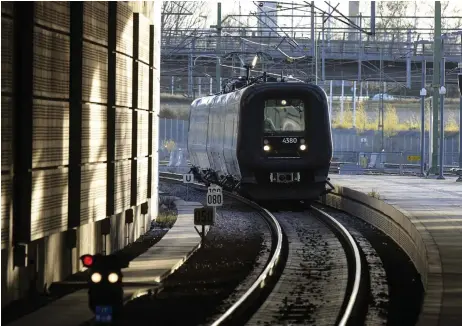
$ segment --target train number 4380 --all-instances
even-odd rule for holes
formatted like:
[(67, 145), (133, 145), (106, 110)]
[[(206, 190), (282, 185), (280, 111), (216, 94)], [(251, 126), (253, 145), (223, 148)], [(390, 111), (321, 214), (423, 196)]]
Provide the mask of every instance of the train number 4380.
[(298, 142), (298, 139), (297, 138), (287, 137), (282, 139), (282, 143), (289, 144), (293, 144)]

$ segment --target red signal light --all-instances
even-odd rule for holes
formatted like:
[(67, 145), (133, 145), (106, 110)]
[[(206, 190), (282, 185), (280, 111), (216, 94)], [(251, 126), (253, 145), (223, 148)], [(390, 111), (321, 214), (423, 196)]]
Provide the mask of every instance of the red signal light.
[(83, 255), (81, 258), (82, 262), (85, 267), (91, 267), (93, 263), (93, 256), (91, 255)]

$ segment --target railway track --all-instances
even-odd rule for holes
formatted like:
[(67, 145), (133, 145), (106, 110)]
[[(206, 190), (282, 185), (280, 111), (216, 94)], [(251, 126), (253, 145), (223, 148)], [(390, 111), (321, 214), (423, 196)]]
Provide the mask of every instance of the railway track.
[(316, 209), (300, 212), (288, 212), (274, 213), (283, 228), (290, 245), (289, 250), (287, 264), (274, 290), (264, 304), (252, 318), (247, 325), (291, 325), (295, 324), (312, 325), (345, 325), (349, 321), (356, 325), (361, 324), (361, 316), (355, 310), (361, 284), (361, 274), (362, 264), (358, 249), (350, 234), (343, 226), (330, 216)]
[[(345, 325), (349, 322), (356, 324), (365, 317), (359, 299), (361, 291), (362, 261), (358, 247), (352, 236), (343, 225), (323, 210), (316, 208), (300, 213), (290, 212), (272, 213), (250, 201), (235, 194), (225, 193), (262, 211), (277, 238), (271, 256), (262, 272), (245, 293), (240, 296), (231, 307), (215, 319), (211, 325), (242, 325), (247, 322), (251, 325), (268, 325), (294, 323), (311, 323), (331, 325)], [(160, 172), (160, 179), (181, 183), (182, 175)], [(202, 184), (192, 184), (197, 189), (206, 189)], [(318, 286), (322, 277), (326, 285), (322, 287)]]

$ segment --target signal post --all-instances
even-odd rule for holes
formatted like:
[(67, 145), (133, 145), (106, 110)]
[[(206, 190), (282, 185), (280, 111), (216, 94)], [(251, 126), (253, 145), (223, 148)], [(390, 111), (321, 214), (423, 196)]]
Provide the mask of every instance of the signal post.
[(187, 193), (186, 196), (186, 201), (190, 200), (189, 199), (189, 185), (190, 183), (194, 183), (194, 175), (192, 174), (184, 174), (183, 177), (183, 183), (186, 184)]
[(202, 228), (201, 232), (195, 227), (196, 231), (201, 237), (202, 241), (204, 241), (205, 233), (205, 226), (211, 226), (215, 225), (216, 211), (216, 207), (221, 207), (223, 204), (223, 197), (222, 188), (217, 185), (212, 185), (208, 187), (206, 197), (206, 207), (196, 208), (194, 211), (194, 225), (200, 225)]

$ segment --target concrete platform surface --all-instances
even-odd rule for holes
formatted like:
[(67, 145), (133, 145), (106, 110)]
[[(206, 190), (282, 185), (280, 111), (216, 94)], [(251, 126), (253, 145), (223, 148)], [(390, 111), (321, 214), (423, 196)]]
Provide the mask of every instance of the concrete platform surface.
[[(140, 286), (131, 286), (124, 288), (124, 296), (126, 300), (139, 296), (156, 286), (156, 282), (162, 281), (182, 264), (200, 245), (200, 237), (194, 229), (193, 212), (195, 207), (203, 207), (200, 203), (182, 201), (176, 199), (175, 204), (178, 211), (178, 216), (174, 225), (160, 241), (144, 253), (131, 261), (129, 267), (123, 270), (124, 282), (137, 283), (144, 283)], [(36, 311), (8, 324), (14, 326), (45, 325), (50, 326), (70, 326), (81, 325), (95, 316), (88, 307), (87, 289), (72, 293)]]
[[(414, 226), (421, 237), (412, 237), (412, 231), (408, 233), (419, 249), (418, 241), (423, 241), (422, 253), (426, 267), (426, 290), (423, 308), (419, 320), (419, 325), (462, 325), (462, 183), (456, 181), (456, 177), (446, 177), (446, 180), (427, 179), (415, 177), (391, 176), (370, 176), (360, 175), (350, 176), (332, 175), (331, 180), (334, 185), (344, 187), (350, 198), (354, 197), (354, 192), (348, 192), (347, 188), (368, 194), (374, 191), (378, 193), (381, 201), (391, 205), (406, 216), (408, 221), (400, 221), (395, 219), (403, 228), (410, 229)], [(364, 200), (364, 195), (360, 201), (366, 201), (369, 206), (384, 212), (380, 205), (373, 204), (373, 200)], [(412, 226), (408, 228), (409, 220)]]

